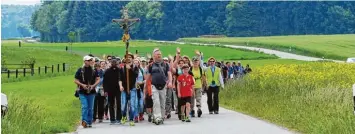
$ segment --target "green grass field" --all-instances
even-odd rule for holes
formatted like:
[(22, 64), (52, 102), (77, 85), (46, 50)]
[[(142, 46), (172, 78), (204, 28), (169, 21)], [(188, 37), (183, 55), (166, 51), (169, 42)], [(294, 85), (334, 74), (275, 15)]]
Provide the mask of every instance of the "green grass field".
[[(80, 101), (74, 97), (75, 84), (73, 83), (74, 77), (73, 75), (71, 76), (63, 76), (46, 79), (25, 81), (21, 82), (6, 83), (1, 85), (2, 92), (8, 95), (10, 106), (9, 113), (13, 113), (13, 115), (8, 114), (10, 115), (3, 119), (2, 118), (2, 133), (10, 132), (8, 133), (21, 133), (26, 134), (33, 133), (50, 133), (69, 132), (75, 130), (75, 127), (80, 119)], [(18, 109), (24, 110), (20, 112), (16, 112)], [(22, 103), (15, 106), (14, 103)], [(7, 124), (12, 124), (5, 127), (3, 126)], [(32, 109), (35, 105), (36, 109)], [(27, 102), (26, 100), (30, 100), (32, 101)], [(20, 100), (24, 100), (26, 101), (17, 101)], [(35, 121), (37, 123), (31, 123)]]
[[(162, 45), (158, 43), (151, 42), (145, 41), (133, 41), (130, 46), (130, 50), (133, 54), (137, 49), (139, 53), (143, 53), (145, 57), (146, 53), (152, 53), (152, 50), (157, 47), (161, 49), (164, 55), (166, 56), (169, 54), (175, 55), (176, 47), (180, 47), (183, 54), (190, 56), (194, 56), (194, 51), (199, 50), (204, 51), (205, 57), (209, 57), (213, 56), (220, 60), (237, 60), (260, 59), (273, 59), (277, 58), (276, 56), (244, 50), (240, 50), (227, 48), (223, 48), (210, 46), (204, 46), (182, 45)], [(91, 53), (97, 55), (104, 55), (102, 54), (111, 55), (119, 55), (121, 58), (125, 52), (125, 45), (121, 42), (92, 42), (88, 43), (73, 43), (73, 51), (82, 53), (86, 54)], [(66, 46), (68, 46), (68, 43), (37, 43), (35, 44), (23, 44), (22, 46), (25, 48), (29, 47), (34, 48), (40, 48), (56, 50), (63, 50), (64, 52)], [(17, 46), (16, 42), (9, 41), (5, 46)], [(99, 56), (100, 58), (103, 56)]]
[(289, 52), (289, 48), (291, 47), (291, 53), (293, 53), (310, 56), (318, 57), (322, 58), (323, 57), (330, 59), (345, 60), (349, 57), (355, 57), (355, 34), (350, 34), (346, 35), (311, 35), (289, 36), (281, 36), (259, 37), (245, 37), (238, 38), (234, 37), (224, 38), (182, 38), (178, 41), (192, 42), (211, 43), (216, 43), (236, 45), (246, 45), (274, 49)]
[[(42, 49), (30, 48), (20, 48), (6, 45), (1, 47), (2, 50), (1, 53), (2, 68), (7, 68), (11, 71), (9, 79), (7, 73), (2, 73), (1, 75), (2, 79), (1, 83), (3, 83), (33, 79), (40, 79), (44, 78), (57, 76), (71, 74), (81, 65), (82, 61), (82, 56), (75, 54), (70, 54), (66, 52), (54, 51), (50, 51)], [(23, 72), (23, 68), (30, 68), (30, 66), (14, 65), (3, 65), (6, 64), (21, 64), (31, 58), (35, 59), (34, 69), (34, 74), (32, 77), (30, 73), (26, 73), (25, 78), (22, 72)], [(45, 66), (52, 67), (54, 64), (53, 74), (51, 68), (47, 68), (47, 74), (45, 74)], [(66, 72), (63, 73), (63, 63), (67, 64), (66, 65)], [(14, 73), (17, 68), (19, 71), (18, 78), (16, 78), (16, 74)], [(38, 67), (42, 68), (41, 69), (41, 73), (38, 75)], [(26, 72), (28, 72), (30, 72), (30, 69), (26, 69)], [(59, 69), (59, 74), (58, 71), (58, 64), (60, 64)]]

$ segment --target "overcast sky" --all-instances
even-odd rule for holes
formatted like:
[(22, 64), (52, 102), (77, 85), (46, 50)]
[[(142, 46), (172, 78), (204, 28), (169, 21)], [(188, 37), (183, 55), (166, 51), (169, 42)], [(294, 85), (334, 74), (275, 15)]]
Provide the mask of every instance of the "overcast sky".
[(1, 0), (1, 4), (4, 5), (14, 4), (19, 5), (32, 5), (39, 4), (40, 2), (40, 0)]

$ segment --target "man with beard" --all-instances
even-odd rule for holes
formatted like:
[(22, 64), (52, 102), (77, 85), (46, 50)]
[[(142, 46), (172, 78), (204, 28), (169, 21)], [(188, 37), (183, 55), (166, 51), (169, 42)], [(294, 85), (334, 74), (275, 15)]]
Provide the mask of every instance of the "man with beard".
[[(129, 108), (129, 117), (130, 125), (133, 126), (135, 125), (134, 119), (136, 116), (136, 110), (138, 110), (138, 100), (137, 95), (136, 82), (138, 75), (139, 71), (138, 67), (133, 64), (133, 60), (134, 56), (131, 54), (127, 54), (125, 59), (125, 63), (122, 68), (121, 71), (120, 79), (120, 83), (123, 87), (123, 89), (121, 89), (122, 93), (121, 94), (121, 101), (122, 109), (121, 107), (123, 118), (122, 116), (121, 123), (123, 124), (126, 122), (127, 118), (126, 114), (127, 112), (127, 107), (130, 107)], [(130, 105), (128, 106), (128, 100), (130, 101)]]
[[(123, 90), (123, 88), (120, 84), (119, 86), (120, 76), (120, 70), (117, 65), (117, 61), (114, 59), (112, 59), (111, 62), (111, 67), (107, 69), (104, 75), (103, 84), (104, 89), (105, 93), (108, 97), (109, 105), (110, 118), (111, 124), (120, 123), (121, 117), (122, 119), (121, 110), (121, 93), (120, 89)], [(116, 109), (114, 109), (115, 103), (116, 105)], [(115, 117), (116, 114), (116, 119)]]

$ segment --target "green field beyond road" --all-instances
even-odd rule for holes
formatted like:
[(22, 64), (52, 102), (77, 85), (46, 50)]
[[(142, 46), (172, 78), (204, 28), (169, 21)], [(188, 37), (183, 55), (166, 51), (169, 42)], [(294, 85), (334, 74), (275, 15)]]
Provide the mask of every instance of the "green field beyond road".
[[(342, 35), (312, 35), (290, 36), (281, 36), (259, 37), (240, 37), (242, 38), (237, 37), (219, 38), (183, 38), (178, 41), (192, 42), (211, 43), (217, 43), (235, 45), (246, 45), (258, 47), (274, 49), (282, 51), (304, 55), (322, 58), (323, 57), (329, 59), (345, 60), (349, 57), (355, 57), (355, 34), (346, 34)], [(289, 50), (291, 46), (291, 52)]]
[[(153, 48), (159, 48), (163, 51), (163, 56), (168, 56), (168, 54), (174, 55), (177, 47), (180, 47), (183, 55), (187, 55), (190, 57), (195, 56), (195, 50), (199, 50), (203, 52), (205, 57), (211, 57), (211, 56), (215, 57), (219, 60), (244, 60), (267, 59), (273, 59), (278, 58), (275, 56), (246, 50), (242, 50), (227, 48), (223, 48), (211, 46), (205, 46), (183, 45), (162, 45), (158, 43), (151, 42), (145, 41), (134, 41), (130, 43), (130, 52), (135, 53), (136, 50), (144, 56), (148, 53), (152, 53)], [(89, 53), (102, 55), (104, 54), (109, 55), (113, 55), (122, 57), (125, 52), (125, 45), (121, 42), (92, 42), (88, 43), (73, 43), (73, 51), (80, 52), (85, 54), (89, 54)], [(33, 48), (39, 48), (55, 50), (65, 50), (65, 47), (70, 45), (67, 43), (39, 43), (35, 44), (24, 44), (23, 47), (26, 48), (28, 47)], [(18, 45), (14, 42), (10, 42), (5, 45), (9, 47)], [(103, 56), (97, 56), (101, 58)]]

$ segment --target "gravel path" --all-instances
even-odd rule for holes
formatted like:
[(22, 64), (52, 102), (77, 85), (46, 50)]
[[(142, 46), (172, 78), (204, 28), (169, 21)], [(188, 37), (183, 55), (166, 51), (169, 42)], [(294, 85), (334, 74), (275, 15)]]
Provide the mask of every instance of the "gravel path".
[(209, 115), (207, 112), (207, 100), (205, 94), (202, 99), (203, 104), (202, 108), (203, 110), (203, 114), (201, 118), (196, 117), (191, 119), (193, 121), (190, 123), (182, 122), (178, 119), (176, 114), (173, 114), (171, 119), (166, 120), (163, 125), (158, 126), (147, 121), (136, 123), (136, 126), (129, 126), (127, 122), (125, 125), (110, 125), (108, 121), (102, 123), (94, 124), (92, 128), (87, 128), (85, 129), (80, 126), (75, 133), (82, 134), (115, 134), (119, 133), (128, 134), (217, 134), (221, 133), (226, 134), (289, 134), (294, 133), (285, 129), (264, 121), (236, 112), (222, 108), (220, 108), (220, 114), (216, 115)]

